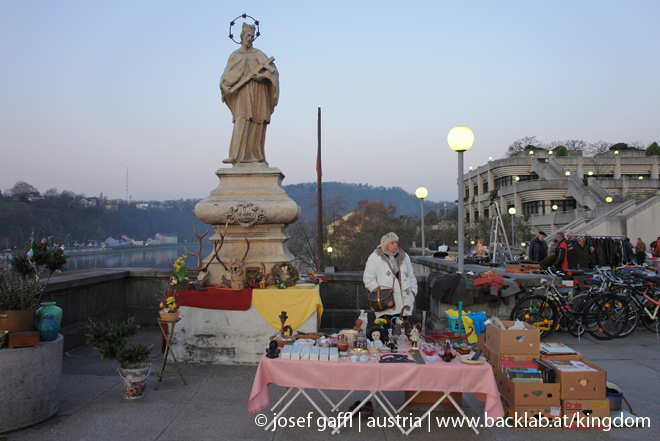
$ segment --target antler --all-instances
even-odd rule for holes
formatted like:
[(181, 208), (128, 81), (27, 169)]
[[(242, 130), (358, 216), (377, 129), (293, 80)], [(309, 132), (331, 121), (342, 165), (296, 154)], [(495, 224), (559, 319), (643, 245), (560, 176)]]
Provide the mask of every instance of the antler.
[(250, 246), (250, 243), (248, 239), (246, 237), (245, 240), (247, 244), (247, 248), (245, 254), (241, 260), (241, 263), (243, 263), (248, 254)]
[(215, 259), (224, 267), (225, 271), (229, 271), (225, 264), (219, 259), (218, 254), (223, 245), (225, 236), (227, 232), (229, 221), (227, 221), (225, 227), (224, 233), (219, 233), (221, 238), (220, 241), (214, 241), (214, 252), (213, 256), (209, 260), (201, 271), (205, 272), (213, 261)]
[(200, 236), (196, 233), (196, 229), (195, 227), (193, 228), (195, 236), (197, 237), (199, 244), (199, 249), (197, 254), (193, 253), (189, 251), (184, 246), (184, 250), (190, 255), (195, 256), (198, 258), (198, 263), (197, 268), (190, 270), (193, 271), (198, 271), (201, 269), (202, 265), (202, 259), (201, 255), (202, 247), (202, 240), (208, 233), (211, 227), (210, 224), (209, 226), (204, 234)]

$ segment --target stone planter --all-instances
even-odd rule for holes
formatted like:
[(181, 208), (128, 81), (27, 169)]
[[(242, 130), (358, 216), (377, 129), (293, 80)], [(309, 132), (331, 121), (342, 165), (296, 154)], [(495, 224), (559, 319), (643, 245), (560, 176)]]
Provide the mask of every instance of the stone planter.
[(59, 389), (61, 378), (63, 346), (64, 338), (59, 334), (56, 340), (48, 342), (40, 342), (38, 346), (34, 348), (0, 349), (0, 390), (3, 394), (0, 404), (0, 433), (18, 429), (38, 423), (52, 416), (58, 411), (60, 402)]

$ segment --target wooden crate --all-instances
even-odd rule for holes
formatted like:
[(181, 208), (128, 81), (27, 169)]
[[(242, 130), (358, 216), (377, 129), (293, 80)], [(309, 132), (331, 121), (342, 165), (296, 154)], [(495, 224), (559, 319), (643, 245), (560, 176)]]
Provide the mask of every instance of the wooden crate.
[[(442, 392), (420, 392), (405, 408), (405, 410), (412, 411), (427, 411), (437, 400), (441, 398), (444, 393)], [(457, 412), (457, 410), (448, 398), (446, 398), (433, 410), (437, 412)], [(462, 404), (462, 393), (458, 392), (454, 392), (450, 394), (460, 407)], [(413, 391), (404, 391), (404, 404), (415, 392)]]
[(8, 333), (8, 348), (13, 349), (13, 348), (30, 347), (37, 347), (39, 343), (39, 333), (35, 331), (27, 332)]
[(506, 273), (529, 273), (535, 271), (541, 271), (540, 264), (534, 263), (536, 264), (518, 263), (508, 263), (506, 269)]

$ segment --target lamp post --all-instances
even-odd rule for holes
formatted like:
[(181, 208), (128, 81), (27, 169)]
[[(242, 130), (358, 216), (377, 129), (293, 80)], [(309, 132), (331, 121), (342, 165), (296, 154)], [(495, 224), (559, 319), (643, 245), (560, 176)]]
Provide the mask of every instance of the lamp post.
[(425, 242), (424, 219), (424, 200), (428, 195), (428, 190), (424, 187), (420, 187), (416, 190), (415, 194), (421, 201), (421, 232), (422, 252), (422, 256), (425, 256)]
[(511, 243), (513, 244), (515, 242), (514, 235), (514, 215), (516, 214), (516, 210), (515, 207), (512, 207), (508, 209), (509, 214), (511, 215), (512, 229), (512, 239)]
[(464, 167), (463, 160), (463, 153), (472, 147), (474, 140), (474, 136), (472, 132), (469, 128), (462, 126), (456, 126), (449, 133), (447, 139), (450, 148), (458, 153), (458, 238), (457, 242), (458, 246), (458, 272), (462, 274), (464, 265), (464, 200), (463, 177), (463, 171)]
[(333, 248), (330, 246), (328, 246), (327, 249), (328, 254), (329, 266), (332, 266), (331, 257), (331, 253), (333, 252)]

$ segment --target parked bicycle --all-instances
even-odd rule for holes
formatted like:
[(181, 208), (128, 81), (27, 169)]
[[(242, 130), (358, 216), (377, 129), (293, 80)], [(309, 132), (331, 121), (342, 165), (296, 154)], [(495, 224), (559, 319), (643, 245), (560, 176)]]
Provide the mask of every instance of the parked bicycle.
[(568, 332), (575, 336), (579, 336), (586, 332), (598, 339), (605, 340), (613, 338), (620, 333), (625, 324), (625, 320), (628, 316), (630, 309), (628, 302), (624, 297), (604, 292), (601, 280), (586, 279), (585, 283), (590, 287), (586, 293), (568, 297), (559, 292), (554, 281), (562, 273), (555, 273), (549, 268), (546, 273), (553, 279), (541, 279), (542, 286), (534, 289), (535, 293), (524, 297), (515, 304), (510, 316), (510, 320), (520, 320), (526, 322), (539, 329), (541, 333), (541, 339), (545, 339), (563, 323)]

